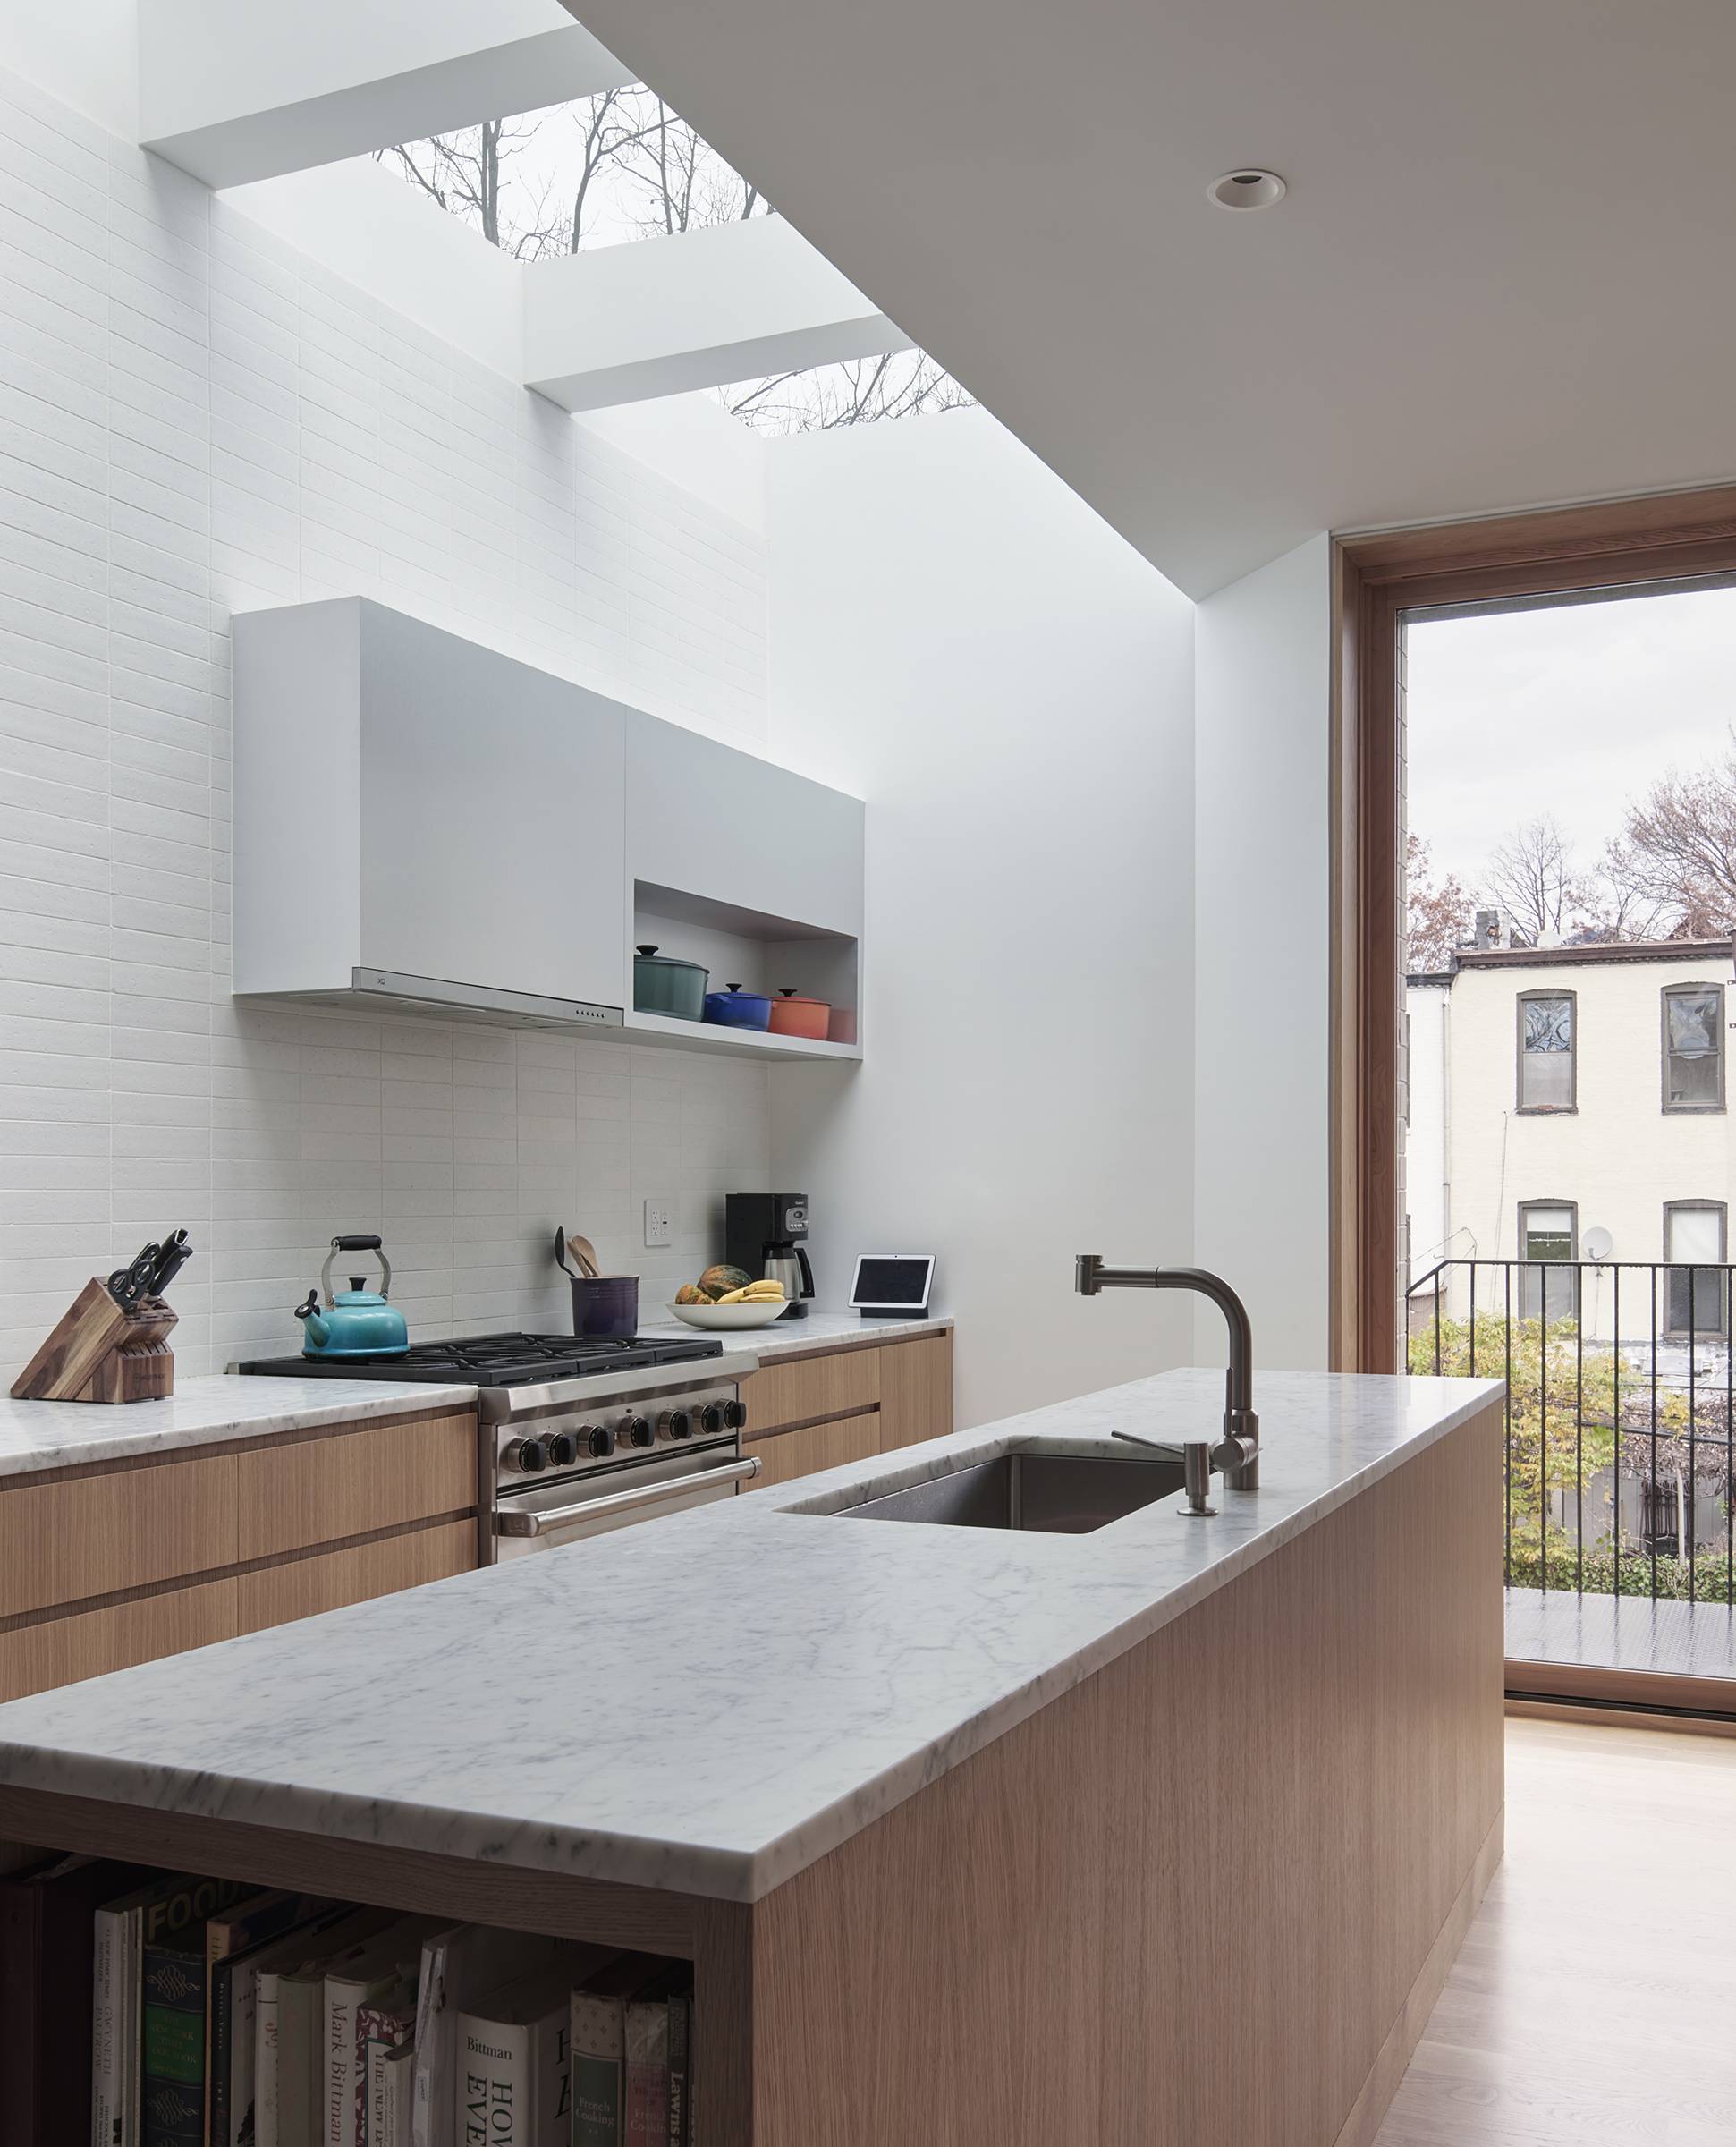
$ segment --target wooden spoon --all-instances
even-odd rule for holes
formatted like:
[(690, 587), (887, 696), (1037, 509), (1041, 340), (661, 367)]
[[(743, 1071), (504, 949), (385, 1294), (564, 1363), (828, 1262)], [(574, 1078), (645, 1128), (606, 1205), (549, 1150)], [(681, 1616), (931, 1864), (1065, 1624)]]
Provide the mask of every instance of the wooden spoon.
[(594, 1245), (585, 1235), (569, 1231), (566, 1241), (568, 1249), (585, 1276), (592, 1279), (600, 1279), (601, 1270)]

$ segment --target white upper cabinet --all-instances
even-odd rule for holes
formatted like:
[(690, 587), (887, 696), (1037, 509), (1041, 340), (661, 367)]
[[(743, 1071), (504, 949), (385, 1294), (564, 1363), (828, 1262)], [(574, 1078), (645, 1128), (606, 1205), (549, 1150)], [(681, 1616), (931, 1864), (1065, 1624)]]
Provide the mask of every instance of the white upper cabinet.
[(504, 995), (622, 1009), (626, 998), (623, 781), (626, 710), (618, 703), (365, 599), (347, 598), (239, 615), (235, 620), (235, 990), (275, 994), (385, 989), (379, 978)]
[[(809, 1055), (857, 1051), (864, 809), (860, 802), (363, 598), (351, 598), (240, 615), (234, 619), (234, 991), (331, 1004), (398, 1005), (479, 1018), (633, 1031), (631, 944), (700, 935), (724, 973), (825, 997), (840, 1011), (834, 1036)], [(717, 1050), (796, 1052), (796, 1042), (699, 1025), (650, 1023), (654, 1040)]]
[(862, 923), (864, 808), (861, 801), (638, 710), (631, 710), (627, 726), (627, 854), (633, 879), (682, 890), (695, 897), (857, 938)]

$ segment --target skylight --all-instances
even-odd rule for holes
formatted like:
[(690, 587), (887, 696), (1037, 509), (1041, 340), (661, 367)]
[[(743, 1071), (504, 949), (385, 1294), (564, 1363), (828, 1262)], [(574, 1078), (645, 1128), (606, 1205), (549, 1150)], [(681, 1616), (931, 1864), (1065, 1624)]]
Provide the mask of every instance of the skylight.
[[(637, 84), (377, 152), (379, 161), (501, 250), (528, 263), (766, 216), (772, 206), (654, 91)], [(973, 399), (924, 353), (907, 351), (741, 382), (712, 391), (732, 414), (756, 430), (774, 435), (817, 430), (969, 405)]]

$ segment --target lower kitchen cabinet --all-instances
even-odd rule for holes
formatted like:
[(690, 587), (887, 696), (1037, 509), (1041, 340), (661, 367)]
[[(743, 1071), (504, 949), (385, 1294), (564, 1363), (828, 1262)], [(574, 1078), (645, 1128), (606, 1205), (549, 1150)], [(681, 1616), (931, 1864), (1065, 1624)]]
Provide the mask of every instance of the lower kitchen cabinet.
[(749, 1443), (746, 1451), (760, 1458), (761, 1473), (748, 1489), (775, 1484), (870, 1456), (881, 1451), (877, 1413), (871, 1412), (830, 1423), (775, 1432)]
[(742, 1383), (749, 1416), (744, 1450), (760, 1460), (761, 1471), (752, 1488), (778, 1484), (945, 1434), (953, 1430), (952, 1331), (772, 1363)]
[(880, 1451), (890, 1451), (920, 1441), (950, 1434), (953, 1428), (953, 1333), (951, 1329), (880, 1349)]
[(10, 1700), (231, 1638), (237, 1633), (237, 1581), (226, 1579), (169, 1591), (104, 1608), (50, 1617), (0, 1634), (0, 1700)]
[(0, 1700), (13, 1699), (462, 1572), (477, 1564), (478, 1452), (475, 1414), (459, 1413), (330, 1426), (175, 1458), (77, 1469), (0, 1486)]
[(451, 1576), (476, 1565), (477, 1531), (473, 1519), (419, 1529), (377, 1541), (295, 1559), (241, 1575), (237, 1582), (239, 1631), (253, 1631)]

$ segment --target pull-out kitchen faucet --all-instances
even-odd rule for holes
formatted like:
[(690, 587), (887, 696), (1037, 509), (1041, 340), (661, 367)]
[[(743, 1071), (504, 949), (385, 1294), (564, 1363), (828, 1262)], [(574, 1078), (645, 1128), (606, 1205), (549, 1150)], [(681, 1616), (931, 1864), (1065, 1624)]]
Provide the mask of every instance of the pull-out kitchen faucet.
[[(1075, 1289), (1088, 1297), (1111, 1287), (1188, 1290), (1209, 1298), (1224, 1313), (1229, 1333), (1229, 1361), (1226, 1377), (1226, 1399), (1221, 1442), (1206, 1455), (1182, 1448), (1188, 1466), (1187, 1489), (1190, 1512), (1205, 1513), (1206, 1464), (1222, 1472), (1226, 1489), (1248, 1491), (1258, 1488), (1259, 1476), (1259, 1427), (1252, 1404), (1252, 1347), (1250, 1321), (1241, 1298), (1226, 1282), (1207, 1271), (1184, 1268), (1145, 1269), (1105, 1267), (1099, 1254), (1077, 1255)], [(1114, 1435), (1144, 1446), (1157, 1443), (1119, 1431)]]

